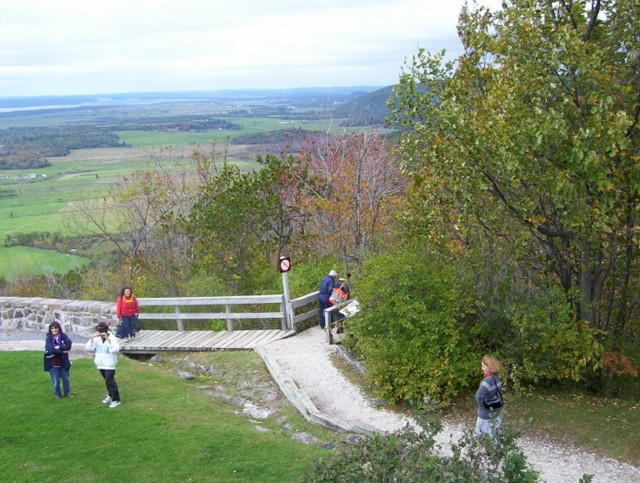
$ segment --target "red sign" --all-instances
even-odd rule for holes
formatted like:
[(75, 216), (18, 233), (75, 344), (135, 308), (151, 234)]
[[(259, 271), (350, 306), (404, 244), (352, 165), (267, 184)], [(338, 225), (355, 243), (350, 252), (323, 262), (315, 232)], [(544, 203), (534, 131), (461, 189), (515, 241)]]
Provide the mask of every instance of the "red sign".
[(289, 257), (281, 257), (279, 261), (279, 271), (282, 273), (290, 271), (291, 267), (291, 262)]

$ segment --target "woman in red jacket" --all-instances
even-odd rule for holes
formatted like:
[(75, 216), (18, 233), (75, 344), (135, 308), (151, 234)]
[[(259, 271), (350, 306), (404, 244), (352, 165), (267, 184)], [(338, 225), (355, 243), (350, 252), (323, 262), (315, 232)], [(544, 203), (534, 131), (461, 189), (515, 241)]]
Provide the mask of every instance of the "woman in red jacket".
[(116, 312), (119, 322), (123, 326), (124, 330), (123, 336), (127, 340), (130, 338), (135, 338), (135, 334), (137, 330), (138, 326), (137, 320), (139, 312), (139, 305), (137, 300), (133, 295), (131, 287), (124, 287), (121, 291), (121, 296), (117, 299)]

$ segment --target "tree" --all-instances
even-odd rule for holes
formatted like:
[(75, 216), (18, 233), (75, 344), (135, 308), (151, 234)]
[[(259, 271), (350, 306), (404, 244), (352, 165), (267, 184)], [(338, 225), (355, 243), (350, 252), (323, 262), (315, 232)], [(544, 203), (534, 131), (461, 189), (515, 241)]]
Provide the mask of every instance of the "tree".
[(200, 265), (223, 276), (232, 292), (245, 291), (250, 289), (252, 282), (265, 267), (275, 267), (279, 257), (286, 252), (294, 234), (302, 234), (308, 217), (299, 199), (301, 192), (299, 185), (305, 176), (291, 158), (282, 159), (269, 155), (265, 159), (257, 158), (263, 168), (250, 171), (241, 171), (237, 165), (224, 163), (220, 171), (199, 186), (197, 200), (192, 210), (184, 220), (191, 236)]
[(638, 309), (633, 288), (640, 280), (638, 263), (640, 180), (639, 160), (640, 70), (640, 7), (639, 2), (523, 0), (504, 0), (502, 10), (493, 13), (482, 7), (462, 9), (458, 30), (465, 52), (455, 61), (444, 61), (444, 53), (432, 55), (420, 50), (403, 74), (390, 105), (396, 118), (408, 131), (402, 145), (406, 171), (416, 179), (414, 195), (422, 201), (423, 218), (431, 231), (467, 250), (480, 245), (510, 247), (509, 253), (522, 271), (522, 280), (542, 287), (551, 281), (561, 287), (575, 308), (575, 318), (616, 335), (638, 328)]
[(147, 270), (152, 269), (168, 284), (172, 274), (181, 267), (188, 267), (192, 253), (190, 239), (177, 222), (190, 211), (193, 202), (196, 180), (209, 169), (195, 153), (192, 160), (184, 164), (185, 160), (178, 161), (170, 151), (164, 150), (149, 159), (147, 165), (135, 171), (129, 176), (123, 176), (120, 182), (112, 185), (106, 194), (94, 199), (79, 200), (74, 203), (76, 216), (71, 220), (72, 229), (80, 234), (93, 236), (110, 243), (125, 260), (129, 270), (128, 277), (132, 280), (140, 263), (146, 265)]
[(323, 255), (330, 254), (342, 260), (346, 272), (350, 264), (360, 265), (366, 257), (383, 244), (380, 238), (392, 236), (388, 231), (403, 198), (406, 182), (391, 147), (382, 136), (374, 134), (354, 133), (336, 137), (330, 136), (313, 138), (298, 156), (300, 164), (306, 167), (310, 173), (306, 184), (307, 206), (313, 217), (314, 232), (317, 243), (315, 247), (316, 253)]

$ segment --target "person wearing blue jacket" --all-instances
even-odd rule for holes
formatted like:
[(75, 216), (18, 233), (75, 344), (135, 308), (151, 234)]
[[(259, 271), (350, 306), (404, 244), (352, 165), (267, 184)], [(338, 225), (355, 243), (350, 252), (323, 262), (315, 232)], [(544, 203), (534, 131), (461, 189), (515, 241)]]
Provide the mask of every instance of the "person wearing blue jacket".
[(62, 395), (61, 391), (60, 382), (62, 381), (63, 392), (65, 397), (73, 398), (70, 388), (70, 375), (71, 362), (69, 358), (69, 352), (72, 347), (72, 341), (63, 331), (59, 321), (54, 321), (49, 324), (48, 331), (45, 340), (44, 371), (49, 372), (51, 379), (55, 398), (60, 399)]
[(318, 299), (319, 305), (319, 310), (320, 326), (323, 330), (325, 327), (324, 310), (331, 306), (329, 299), (332, 293), (335, 286), (335, 280), (338, 274), (335, 270), (331, 270), (328, 275), (324, 277), (321, 281), (319, 289)]

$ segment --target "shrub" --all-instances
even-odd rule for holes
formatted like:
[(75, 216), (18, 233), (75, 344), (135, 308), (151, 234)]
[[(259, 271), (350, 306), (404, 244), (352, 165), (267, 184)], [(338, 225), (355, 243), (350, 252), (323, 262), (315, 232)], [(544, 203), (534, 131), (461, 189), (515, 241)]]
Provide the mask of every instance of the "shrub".
[(597, 338), (597, 332), (585, 322), (573, 320), (569, 304), (559, 290), (550, 289), (545, 293), (532, 294), (528, 300), (512, 303), (504, 315), (506, 324), (497, 327), (490, 322), (491, 332), (500, 334), (500, 346), (496, 348), (505, 364), (509, 369), (509, 376), (513, 387), (551, 381), (578, 380), (583, 379), (587, 371), (599, 367), (599, 359), (602, 347)]
[(364, 309), (348, 325), (353, 337), (353, 348), (366, 364), (371, 378), (385, 398), (421, 405), (425, 394), (446, 404), (462, 388), (475, 384), (479, 374), (479, 361), (481, 357), (476, 339), (478, 330), (472, 319), (472, 292), (464, 287), (463, 280), (455, 270), (428, 257), (406, 252), (376, 257), (364, 265), (366, 275), (359, 284), (357, 297)]
[(321, 460), (305, 475), (305, 482), (380, 482), (395, 481), (408, 483), (429, 481), (448, 482), (473, 481), (496, 482), (513, 482), (524, 483), (538, 481), (538, 474), (529, 465), (523, 452), (515, 443), (515, 435), (506, 429), (500, 440), (494, 443), (488, 438), (476, 438), (470, 430), (452, 448), (452, 456), (441, 456), (435, 443), (435, 436), (441, 429), (441, 425), (432, 418), (426, 417), (421, 422), (424, 430), (420, 432), (408, 427), (401, 432), (385, 435), (376, 435), (344, 450), (329, 458)]

